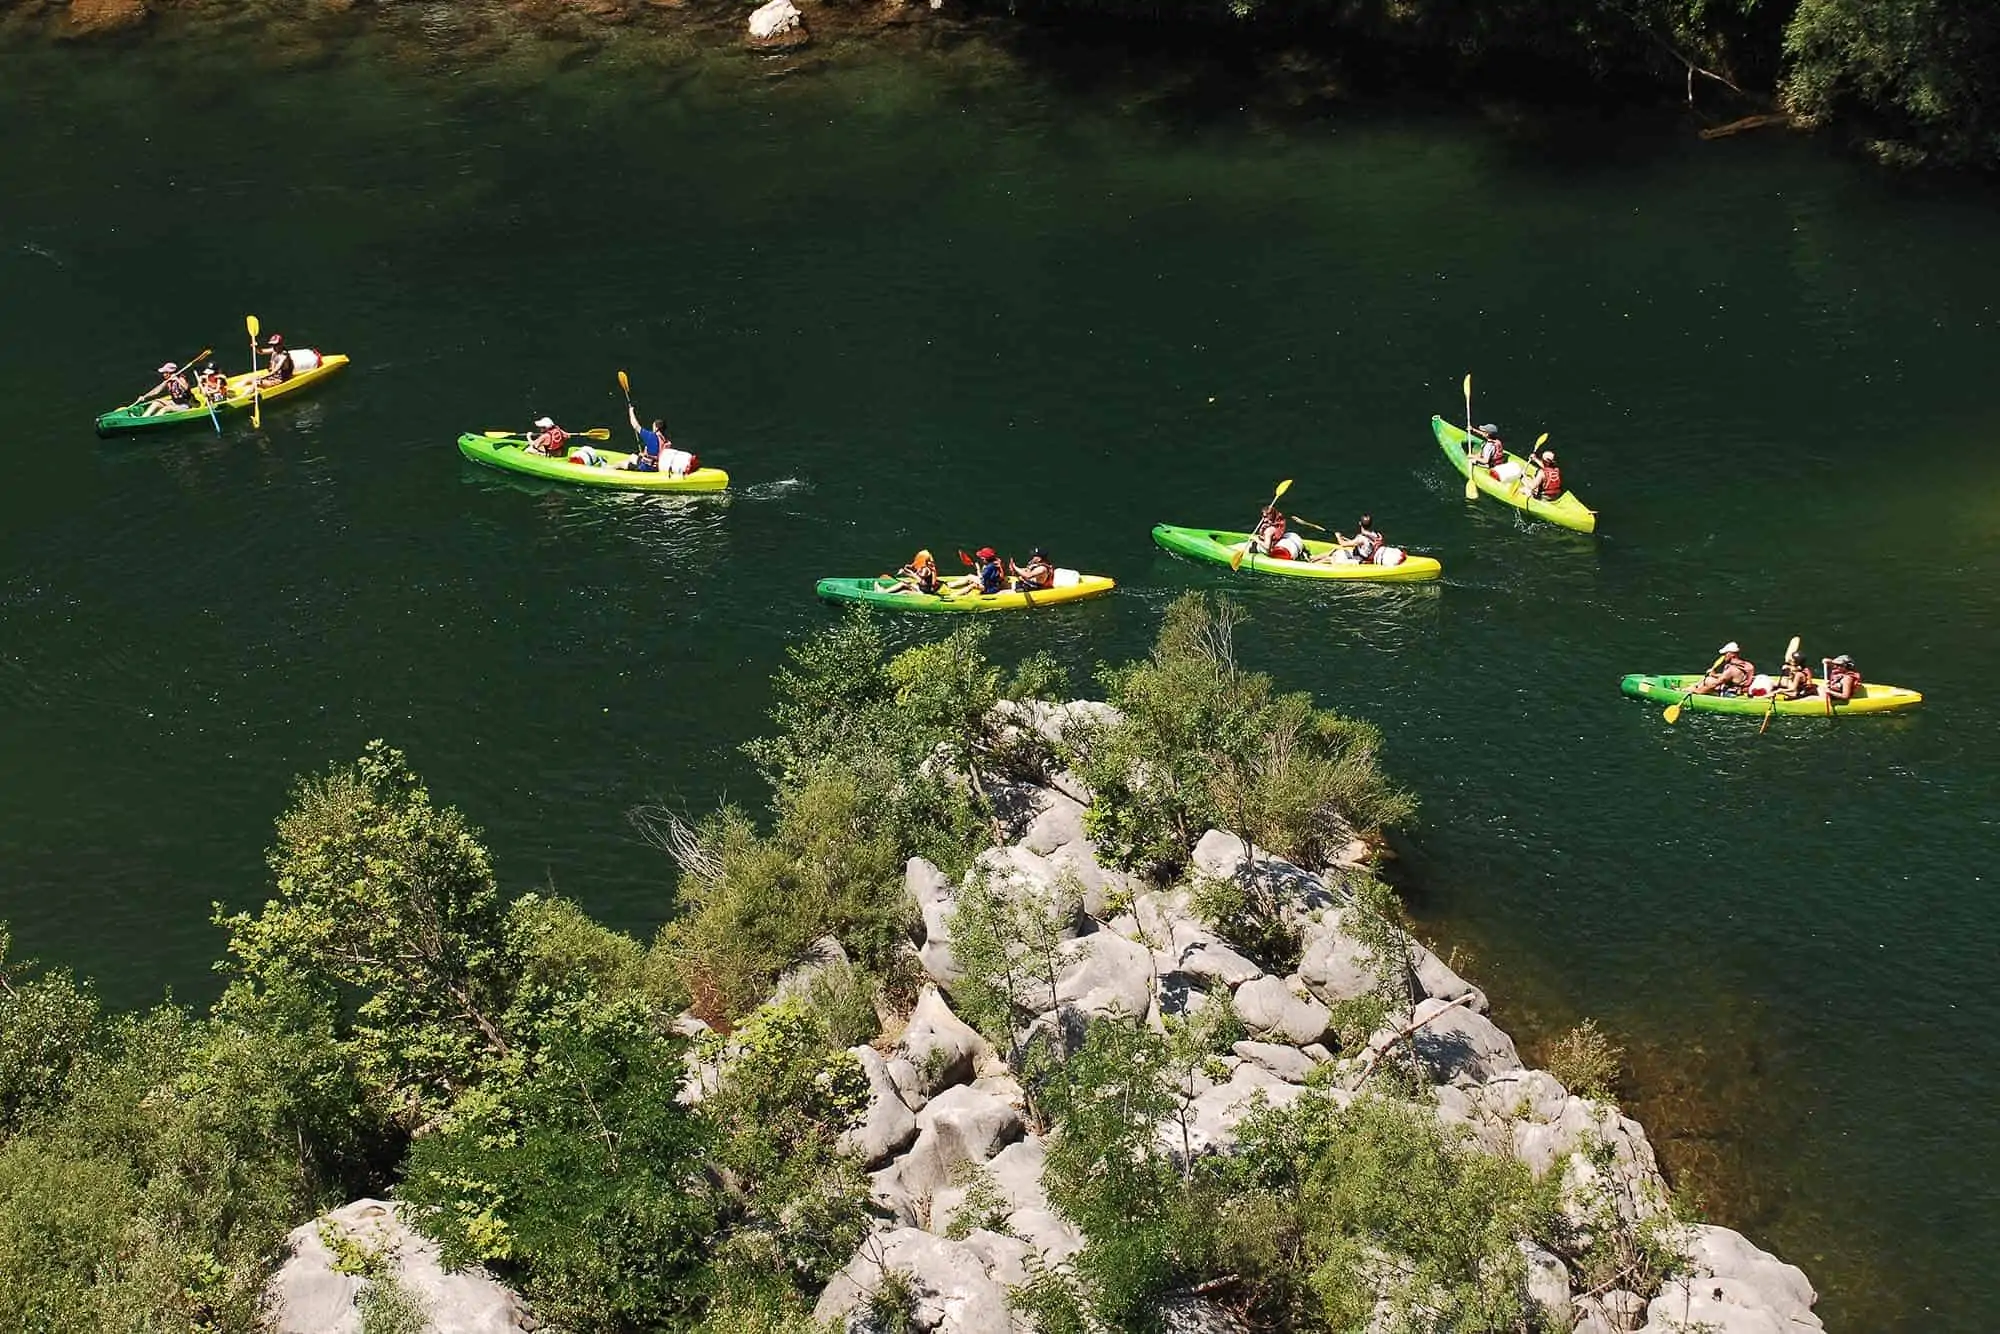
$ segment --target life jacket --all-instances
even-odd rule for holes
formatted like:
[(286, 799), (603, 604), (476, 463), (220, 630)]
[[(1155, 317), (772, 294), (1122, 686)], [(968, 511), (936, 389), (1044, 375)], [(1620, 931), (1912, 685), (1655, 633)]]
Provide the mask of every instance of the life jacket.
[(1488, 467), (1497, 467), (1506, 461), (1506, 451), (1503, 442), (1496, 437), (1486, 440), (1479, 454), (1479, 464)]
[(220, 399), (226, 397), (227, 391), (227, 377), (217, 371), (213, 374), (204, 374), (199, 381), (204, 394), (212, 399)]
[(1745, 687), (1758, 675), (1754, 663), (1739, 655), (1731, 655), (1726, 658), (1719, 671), (1723, 672), (1740, 671)]
[(193, 403), (193, 390), (190, 378), (185, 373), (176, 373), (167, 380), (167, 395), (172, 402), (182, 405), (187, 405)]
[(1862, 675), (1858, 668), (1851, 664), (1830, 663), (1828, 670), (1828, 685), (1850, 680), (1857, 689), (1860, 685)]
[(551, 426), (542, 436), (540, 447), (544, 453), (553, 456), (561, 449), (569, 437), (565, 431), (558, 426)]
[(272, 356), (269, 374), (277, 378), (281, 383), (289, 380), (294, 373), (295, 363), (289, 350), (280, 349)]
[(1553, 464), (1544, 464), (1535, 484), (1536, 497), (1545, 500), (1555, 500), (1563, 494), (1563, 482), (1560, 468)]
[(998, 560), (981, 563), (978, 572), (979, 582), (982, 593), (991, 594), (1003, 591), (1005, 583), (1004, 574)]
[(1038, 566), (1032, 562), (1029, 566), (1018, 568), (1017, 573), (1017, 584), (1023, 589), (1043, 589), (1052, 588), (1054, 581), (1054, 568), (1045, 563)]
[(914, 574), (918, 591), (928, 594), (934, 594), (938, 592), (941, 583), (936, 566), (932, 563), (916, 567)]
[(1356, 534), (1353, 550), (1357, 559), (1362, 562), (1372, 562), (1385, 543), (1380, 534), (1364, 529)]

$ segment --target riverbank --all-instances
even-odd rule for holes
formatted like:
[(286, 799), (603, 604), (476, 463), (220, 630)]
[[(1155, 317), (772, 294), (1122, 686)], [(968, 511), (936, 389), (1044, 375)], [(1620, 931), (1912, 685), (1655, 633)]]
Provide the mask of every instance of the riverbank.
[(772, 1), (755, 10), (698, 0), (486, 0), (447, 6), (326, 1), (266, 8), (208, 0), (17, 0), (0, 18), (0, 39), (30, 35), (85, 42), (205, 37), (254, 25), (265, 63), (293, 67), (325, 58), (340, 44), (364, 33), (402, 47), (420, 64), (436, 51), (517, 60), (523, 42), (557, 43), (571, 60), (618, 42), (641, 59), (677, 61), (740, 48), (787, 62), (765, 74), (796, 73), (857, 44), (904, 52), (977, 44), (1041, 72), (1063, 70), (1166, 90), (1199, 88), (1234, 105), (1248, 101), (1297, 113), (1353, 100), (1422, 97), (1549, 111), (1682, 108), (1703, 139), (1771, 129), (1835, 130), (1840, 142), (1890, 164), (1999, 167), (1982, 67), (2000, 40), (2000, 19), (1931, 28), (1879, 0), (1809, 0), (1727, 15), (1722, 10), (1574, 16), (1528, 4), (1503, 19), (1476, 18), (1421, 4), (1374, 16), (1192, 0), (1169, 7), (1077, 4), (1064, 0), (1001, 9), (967, 0)]

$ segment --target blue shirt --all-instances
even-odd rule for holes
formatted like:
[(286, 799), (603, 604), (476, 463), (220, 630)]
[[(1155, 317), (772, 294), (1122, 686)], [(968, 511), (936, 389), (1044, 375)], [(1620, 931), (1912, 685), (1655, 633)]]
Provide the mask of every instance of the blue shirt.
[(998, 561), (984, 563), (979, 571), (981, 589), (983, 593), (990, 594), (1002, 591), (1004, 587), (1004, 576)]
[(660, 434), (648, 428), (641, 428), (637, 433), (642, 453), (657, 462), (664, 444)]

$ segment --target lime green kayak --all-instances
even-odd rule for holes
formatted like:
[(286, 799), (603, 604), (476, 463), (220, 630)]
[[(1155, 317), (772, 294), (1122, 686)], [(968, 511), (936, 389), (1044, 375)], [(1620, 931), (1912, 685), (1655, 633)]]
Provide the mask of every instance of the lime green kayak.
[[(296, 371), (288, 381), (274, 386), (260, 385), (264, 372), (250, 372), (228, 378), (225, 396), (214, 404), (217, 416), (249, 412), (259, 397), (265, 406), (316, 384), (350, 363), (347, 355), (325, 354), (317, 366)], [(178, 409), (165, 399), (127, 405), (97, 417), (95, 424), (98, 435), (103, 436), (195, 423), (209, 423), (212, 417), (207, 403)]]
[(859, 603), (902, 611), (937, 613), (975, 613), (1035, 609), (1107, 594), (1115, 587), (1114, 580), (1106, 576), (1082, 575), (1069, 571), (1057, 571), (1058, 587), (1030, 592), (1006, 591), (989, 595), (968, 590), (954, 591), (947, 580), (946, 591), (939, 594), (925, 594), (901, 588), (894, 578), (826, 578), (817, 582), (817, 596), (830, 601)]
[[(1372, 563), (1283, 560), (1246, 553), (1239, 569), (1264, 574), (1323, 580), (1390, 582), (1432, 580), (1441, 576), (1441, 564), (1434, 558), (1407, 554), (1400, 563), (1388, 566)], [(1234, 550), (1249, 539), (1248, 533), (1190, 528), (1161, 524), (1151, 530), (1155, 542), (1164, 549), (1197, 560), (1227, 565)], [(1322, 558), (1336, 549), (1334, 542), (1308, 541), (1304, 545), (1309, 557)]]
[[(1569, 490), (1552, 502), (1530, 498), (1519, 476), (1503, 481), (1496, 478), (1490, 468), (1474, 468), (1466, 447), (1468, 432), (1434, 415), (1431, 424), (1438, 443), (1461, 476), (1470, 477), (1481, 492), (1536, 517), (1579, 532), (1594, 533), (1597, 520), (1596, 512), (1588, 508)], [(1508, 453), (1506, 458), (1517, 474), (1526, 475), (1533, 471), (1520, 456)]]
[[(646, 492), (707, 492), (724, 490), (730, 480), (725, 470), (703, 467), (684, 475), (624, 470), (632, 454), (598, 448), (589, 441), (575, 441), (567, 458), (552, 458), (527, 449), (524, 437), (493, 437), (470, 433), (459, 436), (458, 445), (464, 457), (488, 466), (567, 484)], [(587, 445), (601, 462), (594, 466), (586, 462), (581, 450)]]
[[(1690, 710), (1762, 717), (1773, 709), (1769, 696), (1744, 696), (1690, 695), (1688, 691), (1703, 678), (1699, 675), (1656, 675), (1634, 674), (1623, 677), (1620, 688), (1625, 695), (1666, 704), (1678, 702)], [(1864, 683), (1850, 702), (1834, 704), (1834, 712), (1843, 714), (1881, 712), (1912, 707), (1923, 701), (1920, 692), (1896, 686)], [(1826, 716), (1826, 704), (1816, 696), (1802, 699), (1777, 701), (1775, 712), (1780, 715)]]

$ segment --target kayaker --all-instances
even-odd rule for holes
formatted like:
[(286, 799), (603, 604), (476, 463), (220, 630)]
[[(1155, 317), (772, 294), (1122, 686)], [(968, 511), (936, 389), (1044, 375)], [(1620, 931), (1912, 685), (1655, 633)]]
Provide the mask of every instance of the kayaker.
[(1862, 675), (1850, 656), (1843, 654), (1823, 661), (1824, 679), (1820, 685), (1818, 693), (1829, 705), (1850, 702), (1862, 687)]
[(551, 457), (564, 457), (568, 434), (548, 416), (536, 418), (534, 425), (535, 429), (526, 436), (527, 450)]
[(1335, 530), (1335, 547), (1323, 556), (1315, 559), (1320, 563), (1374, 563), (1387, 544), (1384, 536), (1373, 528), (1372, 514), (1363, 514), (1358, 521), (1356, 535), (1348, 538)]
[(157, 372), (162, 378), (157, 385), (139, 398), (136, 402), (149, 402), (165, 396), (176, 408), (186, 408), (194, 406), (194, 391), (189, 377), (175, 362), (169, 361), (161, 365)]
[(1507, 452), (1499, 433), (1499, 428), (1494, 424), (1486, 424), (1476, 428), (1475, 435), (1482, 441), (1475, 458), (1476, 465), (1490, 468), (1498, 468), (1507, 461)]
[(976, 573), (977, 587), (982, 594), (995, 594), (1005, 591), (1005, 575), (995, 550), (989, 546), (980, 548), (976, 554)]
[(1296, 560), (1305, 556), (1304, 541), (1300, 535), (1289, 532), (1285, 515), (1273, 506), (1267, 506), (1263, 511), (1256, 531), (1251, 540), (1251, 550), (1277, 560)]
[(1539, 470), (1527, 489), (1530, 498), (1545, 501), (1553, 501), (1561, 497), (1564, 490), (1562, 475), (1553, 450), (1544, 450), (1538, 457)]
[(1799, 652), (1795, 650), (1788, 655), (1784, 665), (1781, 669), (1774, 693), (1781, 699), (1793, 700), (1811, 697), (1817, 693), (1817, 684), (1812, 673)]
[(228, 385), (227, 378), (211, 361), (199, 375), (199, 386), (202, 393), (209, 402), (220, 403), (228, 397)]
[(933, 595), (939, 592), (942, 584), (935, 559), (927, 548), (917, 552), (910, 563), (898, 570), (896, 578), (898, 585), (908, 591)]
[(272, 333), (266, 341), (265, 348), (270, 360), (269, 368), (261, 383), (266, 387), (280, 385), (289, 381), (295, 372), (296, 364), (294, 357), (284, 346), (282, 334)]
[(1713, 695), (1738, 694), (1748, 690), (1756, 675), (1755, 665), (1740, 655), (1740, 645), (1732, 640), (1718, 650), (1718, 662), (1692, 689), (1692, 694)]
[(1038, 547), (1032, 551), (1029, 563), (1015, 568), (1015, 587), (1017, 591), (1029, 592), (1049, 589), (1054, 586), (1055, 571), (1045, 550)]
[(640, 448), (623, 468), (627, 470), (643, 472), (659, 472), (662, 450), (671, 444), (664, 435), (663, 425), (661, 419), (654, 419), (650, 428), (642, 427), (634, 406), (628, 403), (628, 418)]

